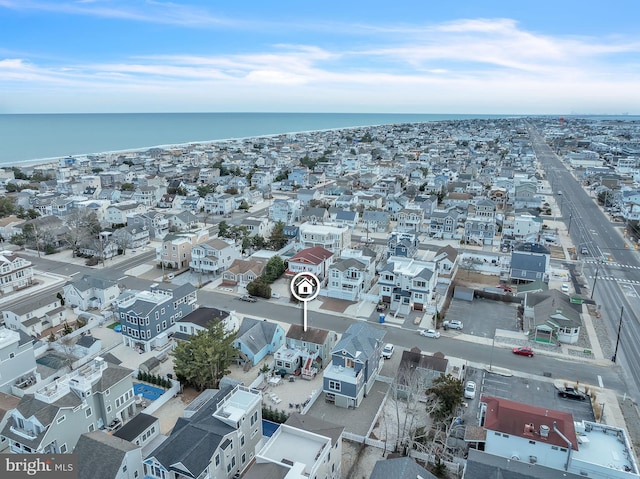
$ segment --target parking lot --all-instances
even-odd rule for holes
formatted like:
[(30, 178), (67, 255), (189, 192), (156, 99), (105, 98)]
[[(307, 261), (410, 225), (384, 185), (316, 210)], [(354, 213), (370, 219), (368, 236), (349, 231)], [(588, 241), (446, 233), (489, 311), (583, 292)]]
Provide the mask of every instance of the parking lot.
[(561, 398), (553, 382), (537, 380), (526, 377), (505, 376), (469, 367), (465, 380), (473, 380), (477, 386), (477, 391), (475, 399), (466, 401), (468, 405), (463, 414), (466, 424), (473, 424), (478, 411), (479, 398), (482, 394), (511, 400), (538, 407), (542, 407), (559, 411), (571, 413), (576, 421), (586, 420), (591, 421), (595, 420), (593, 409), (590, 400), (583, 401)]
[(464, 325), (464, 333), (476, 336), (490, 338), (494, 336), (496, 329), (518, 331), (516, 319), (517, 307), (518, 303), (506, 303), (484, 299), (476, 299), (472, 302), (457, 299), (453, 299), (446, 313), (446, 320), (461, 320)]

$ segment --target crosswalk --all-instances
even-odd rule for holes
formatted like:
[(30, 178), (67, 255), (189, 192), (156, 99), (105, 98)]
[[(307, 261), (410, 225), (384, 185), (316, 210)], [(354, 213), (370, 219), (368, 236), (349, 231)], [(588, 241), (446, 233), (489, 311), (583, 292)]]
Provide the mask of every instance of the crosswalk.
[[(631, 280), (605, 276), (598, 275), (597, 279), (598, 281), (602, 280), (607, 281), (613, 281), (617, 282), (621, 284), (640, 284), (640, 280)], [(587, 276), (588, 279), (595, 279), (595, 275), (591, 276)]]
[(589, 261), (584, 261), (584, 264), (592, 264), (596, 265), (598, 264), (623, 268), (632, 269), (640, 269), (640, 266), (637, 266), (624, 264), (613, 262), (600, 262), (595, 260), (591, 260)]

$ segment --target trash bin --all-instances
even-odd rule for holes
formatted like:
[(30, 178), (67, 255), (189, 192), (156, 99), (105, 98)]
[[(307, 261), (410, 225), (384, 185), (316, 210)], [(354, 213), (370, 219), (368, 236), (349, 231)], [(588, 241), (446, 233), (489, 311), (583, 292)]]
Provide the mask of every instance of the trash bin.
[(385, 321), (385, 316), (384, 314), (380, 314), (379, 317), (379, 323), (384, 323)]

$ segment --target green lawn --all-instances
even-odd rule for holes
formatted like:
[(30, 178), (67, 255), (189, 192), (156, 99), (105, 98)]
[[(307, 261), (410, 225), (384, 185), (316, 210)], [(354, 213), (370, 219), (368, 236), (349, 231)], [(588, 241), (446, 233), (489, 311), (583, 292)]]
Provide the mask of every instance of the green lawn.
[(115, 322), (107, 326), (109, 328), (113, 330), (116, 326), (120, 324), (119, 322)]

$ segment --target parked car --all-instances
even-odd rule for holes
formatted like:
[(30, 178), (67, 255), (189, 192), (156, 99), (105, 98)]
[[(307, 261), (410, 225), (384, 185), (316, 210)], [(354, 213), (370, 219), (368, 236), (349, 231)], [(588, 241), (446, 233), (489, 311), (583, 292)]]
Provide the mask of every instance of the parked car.
[(444, 321), (442, 325), (445, 328), (451, 329), (462, 330), (463, 329), (463, 325), (462, 321), (458, 320), (453, 320), (449, 321)]
[(428, 329), (426, 330), (419, 330), (418, 333), (422, 336), (432, 338), (439, 338), (441, 334), (437, 331), (433, 329)]
[(585, 400), (588, 398), (587, 394), (580, 391), (573, 387), (566, 387), (559, 389), (558, 393), (562, 398), (578, 400)]
[(272, 292), (271, 295), (271, 297), (275, 299), (279, 299), (281, 296), (280, 294), (276, 292)]
[(252, 303), (258, 301), (253, 296), (249, 295), (244, 295), (239, 298), (241, 301), (252, 302)]
[(500, 289), (502, 289), (506, 292), (512, 292), (512, 288), (509, 286), (505, 284), (498, 284), (496, 287)]
[(529, 347), (515, 347), (517, 348), (513, 348), (512, 352), (517, 355), (532, 357), (534, 356), (534, 351)]
[(384, 347), (382, 353), (382, 357), (385, 359), (389, 359), (392, 357), (394, 350), (395, 349), (393, 344), (389, 343), (387, 343)]
[(563, 283), (561, 287), (561, 291), (564, 293), (568, 293), (569, 291), (569, 285), (567, 283)]
[(473, 381), (467, 381), (465, 385), (464, 392), (464, 398), (468, 399), (472, 399), (475, 398), (476, 392), (476, 383)]

